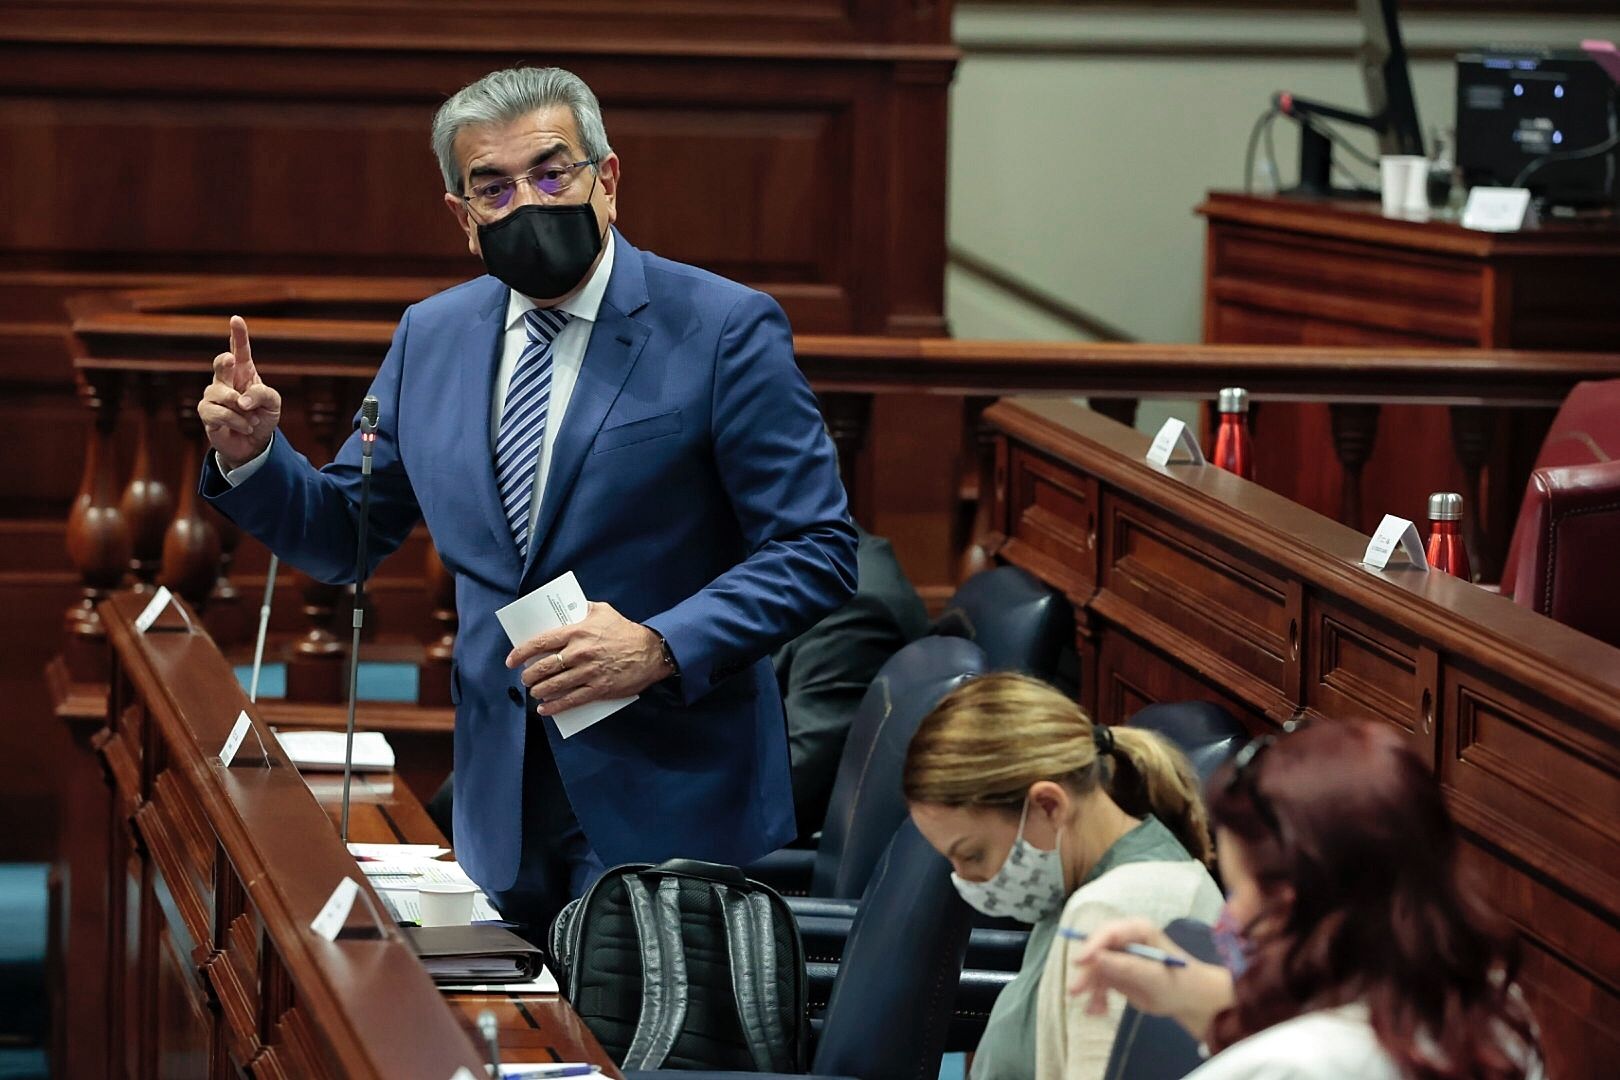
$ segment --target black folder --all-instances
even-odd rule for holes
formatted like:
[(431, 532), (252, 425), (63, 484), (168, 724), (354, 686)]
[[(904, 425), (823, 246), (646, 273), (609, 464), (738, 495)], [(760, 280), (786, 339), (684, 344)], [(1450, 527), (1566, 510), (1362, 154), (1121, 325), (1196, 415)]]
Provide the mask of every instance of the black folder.
[(435, 983), (524, 983), (537, 979), (544, 967), (541, 951), (505, 928), (491, 925), (462, 926), (401, 927)]

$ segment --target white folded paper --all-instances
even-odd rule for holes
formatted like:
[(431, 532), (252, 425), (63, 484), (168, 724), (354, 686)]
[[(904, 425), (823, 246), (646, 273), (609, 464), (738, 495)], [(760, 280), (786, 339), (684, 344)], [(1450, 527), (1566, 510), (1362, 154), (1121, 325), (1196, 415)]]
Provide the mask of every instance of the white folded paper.
[[(496, 616), (515, 647), (544, 632), (582, 621), (586, 616), (589, 605), (572, 571), (570, 571), (497, 611)], [(567, 738), (611, 715), (637, 699), (630, 697), (596, 702), (552, 715), (562, 737)], [(546, 661), (550, 658), (542, 655), (530, 663)]]
[[(320, 769), (343, 768), (347, 733), (340, 731), (288, 731), (276, 730), (275, 734), (292, 763), (299, 768)], [(355, 732), (353, 748), (353, 769), (391, 771), (395, 765), (395, 754), (382, 732)]]

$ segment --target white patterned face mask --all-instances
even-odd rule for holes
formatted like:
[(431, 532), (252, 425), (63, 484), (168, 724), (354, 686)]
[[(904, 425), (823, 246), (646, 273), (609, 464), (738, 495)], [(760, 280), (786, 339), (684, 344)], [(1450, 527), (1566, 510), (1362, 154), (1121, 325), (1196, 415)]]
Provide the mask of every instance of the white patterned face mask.
[(994, 876), (983, 882), (971, 882), (951, 873), (952, 883), (964, 901), (982, 914), (996, 918), (1007, 917), (1032, 925), (1061, 909), (1066, 898), (1061, 857), (1062, 831), (1058, 832), (1057, 846), (1051, 851), (1039, 850), (1022, 837), (1027, 818), (1028, 800), (1026, 796), (1014, 843), (1001, 867)]

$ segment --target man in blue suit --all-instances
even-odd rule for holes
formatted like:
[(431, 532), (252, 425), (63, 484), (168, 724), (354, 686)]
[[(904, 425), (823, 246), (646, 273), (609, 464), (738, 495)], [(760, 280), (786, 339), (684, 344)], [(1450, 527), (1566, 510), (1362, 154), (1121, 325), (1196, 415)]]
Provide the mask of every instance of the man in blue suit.
[[(556, 68), (499, 70), (456, 93), (436, 115), (433, 135), (451, 211), (490, 273), (407, 309), (370, 391), (380, 403), (369, 516), (372, 566), (424, 519), (443, 562), (455, 575), (460, 626), (451, 685), (456, 704), (454, 830), (459, 859), (508, 917), (540, 929), (606, 865), (679, 856), (743, 864), (794, 838), (795, 829), (784, 716), (768, 653), (847, 600), (856, 584), (855, 539), (833, 449), (809, 387), (793, 360), (789, 324), (773, 299), (720, 277), (637, 250), (613, 229), (620, 172), (591, 91), (574, 75)], [(212, 444), (200, 490), (223, 512), (292, 564), (327, 582), (353, 580), (362, 454), (359, 432), (318, 472), (278, 433), (281, 397), (257, 375), (245, 322), (233, 317), (230, 343), (198, 408)], [(570, 569), (592, 602), (585, 620), (511, 648), (493, 611)], [(634, 704), (566, 740), (549, 716), (580, 704), (641, 694)]]

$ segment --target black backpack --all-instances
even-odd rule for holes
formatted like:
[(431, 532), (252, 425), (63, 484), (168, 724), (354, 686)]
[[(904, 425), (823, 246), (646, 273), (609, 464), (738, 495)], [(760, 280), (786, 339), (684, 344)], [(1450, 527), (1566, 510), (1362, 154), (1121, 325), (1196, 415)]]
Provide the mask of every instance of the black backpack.
[(807, 981), (804, 952), (794, 917), (778, 893), (729, 866), (676, 858), (656, 866), (629, 864), (607, 870), (583, 896), (565, 907), (551, 927), (550, 950), (564, 994), (610, 1056), (628, 1070), (672, 1068), (803, 1073), (808, 1056)]

